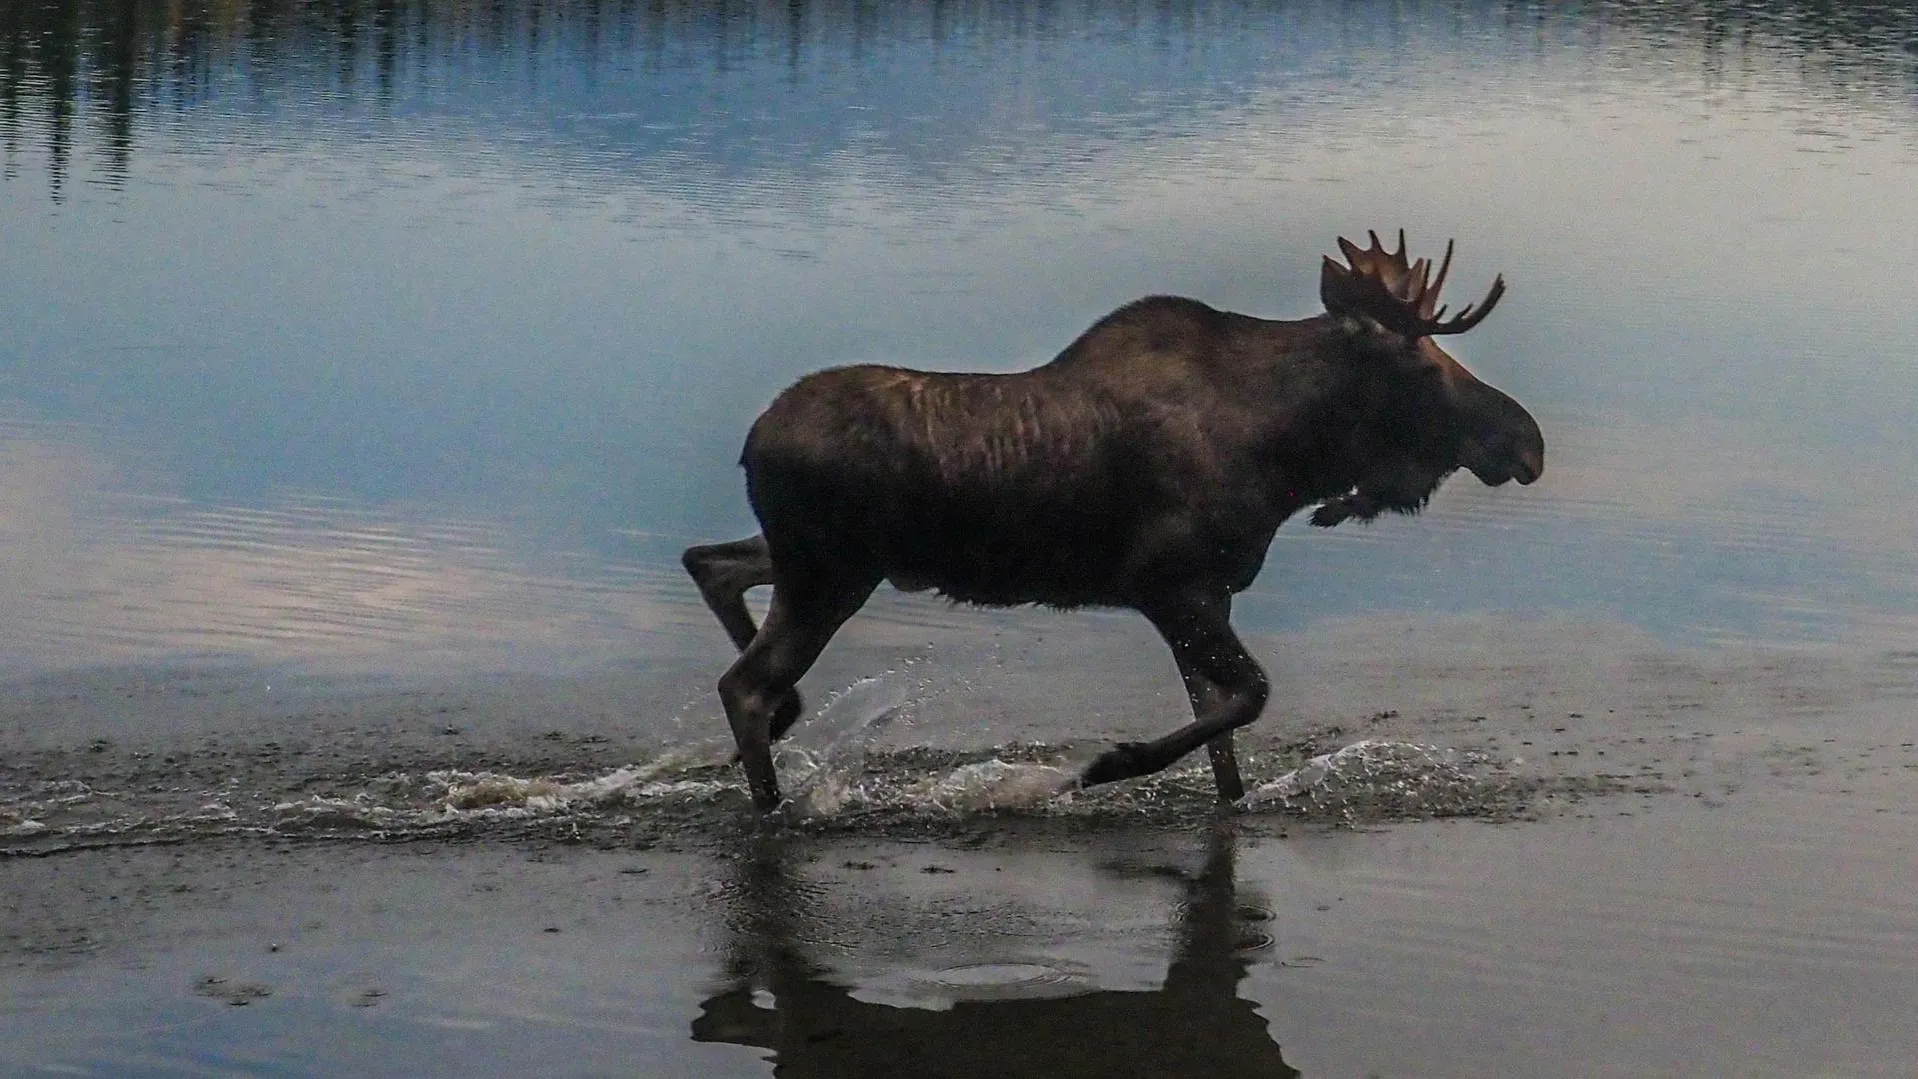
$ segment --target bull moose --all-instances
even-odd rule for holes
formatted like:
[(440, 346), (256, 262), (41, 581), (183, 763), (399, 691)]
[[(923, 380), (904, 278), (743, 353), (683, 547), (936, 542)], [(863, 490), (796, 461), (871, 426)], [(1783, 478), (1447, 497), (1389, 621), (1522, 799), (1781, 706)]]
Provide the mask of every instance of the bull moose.
[[(751, 426), (740, 458), (759, 536), (687, 549), (682, 562), (741, 654), (717, 684), (755, 806), (769, 812), (780, 800), (770, 747), (802, 714), (796, 683), (881, 581), (974, 604), (1132, 608), (1145, 616), (1171, 648), (1195, 721), (1151, 742), (1119, 743), (1093, 759), (1077, 778), (1082, 787), (1152, 774), (1206, 744), (1220, 799), (1244, 796), (1231, 732), (1257, 719), (1268, 696), (1267, 678), (1230, 626), (1232, 598), (1253, 583), (1279, 525), (1311, 504), (1315, 526), (1420, 510), (1449, 474), (1463, 466), (1488, 485), (1534, 482), (1543, 471), (1543, 436), (1533, 417), (1509, 396), (1477, 379), (1432, 339), (1468, 331), (1489, 315), (1505, 291), (1501, 274), (1483, 299), (1448, 319), (1437, 301), (1452, 262), (1451, 242), (1434, 276), (1428, 258), (1408, 263), (1402, 229), (1396, 252), (1337, 239), (1346, 264), (1325, 257), (1319, 286), (1325, 314), (1281, 322), (1216, 309), (1192, 299), (1154, 295), (1107, 314), (1047, 364), (1015, 373), (934, 373), (870, 364), (813, 372), (782, 392)], [(743, 595), (761, 584), (773, 589), (763, 627), (755, 625)]]

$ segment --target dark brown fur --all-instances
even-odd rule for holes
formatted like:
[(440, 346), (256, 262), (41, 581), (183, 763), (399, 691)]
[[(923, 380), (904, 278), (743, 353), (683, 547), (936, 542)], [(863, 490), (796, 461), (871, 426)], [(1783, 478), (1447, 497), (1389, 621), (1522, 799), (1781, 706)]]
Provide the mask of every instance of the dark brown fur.
[[(687, 550), (684, 562), (743, 654), (719, 685), (757, 804), (770, 809), (779, 800), (768, 749), (801, 712), (794, 684), (881, 580), (975, 604), (1126, 607), (1145, 613), (1173, 648), (1197, 721), (1155, 742), (1117, 746), (1086, 768), (1085, 785), (1146, 774), (1209, 742), (1222, 797), (1241, 794), (1230, 731), (1256, 718), (1266, 697), (1265, 677), (1230, 629), (1231, 596), (1252, 584), (1279, 524), (1304, 507), (1322, 502), (1315, 524), (1418, 510), (1450, 472), (1466, 466), (1488, 484), (1533, 481), (1542, 469), (1543, 443), (1536, 423), (1515, 401), (1473, 377), (1428, 337), (1408, 337), (1350, 310), (1297, 321), (1273, 321), (1217, 310), (1191, 299), (1152, 296), (1102, 318), (1047, 365), (1013, 374), (930, 373), (880, 366), (843, 367), (808, 375), (779, 396), (751, 428), (741, 460), (762, 536)], [(774, 585), (767, 625), (756, 630), (742, 600), (746, 587)]]

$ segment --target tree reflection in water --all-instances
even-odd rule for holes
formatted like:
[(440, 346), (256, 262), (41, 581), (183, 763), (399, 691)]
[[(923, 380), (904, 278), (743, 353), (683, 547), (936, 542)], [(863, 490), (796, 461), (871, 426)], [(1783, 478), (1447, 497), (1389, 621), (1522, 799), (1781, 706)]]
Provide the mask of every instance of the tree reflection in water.
[(1185, 895), (1178, 909), (1177, 946), (1161, 987), (1155, 990), (1098, 990), (1056, 999), (961, 1000), (943, 1012), (856, 1000), (827, 967), (810, 958), (798, 933), (807, 892), (790, 877), (791, 842), (769, 837), (742, 858), (728, 988), (705, 1001), (692, 1026), (693, 1040), (758, 1047), (773, 1052), (776, 1075), (787, 1077), (977, 1077), (1256, 1076), (1277, 1079), (1295, 1076), (1253, 1003), (1237, 995), (1249, 965), (1246, 952), (1256, 908), (1240, 905), (1235, 878), (1235, 838), (1228, 821), (1213, 827), (1202, 870), (1183, 879)]

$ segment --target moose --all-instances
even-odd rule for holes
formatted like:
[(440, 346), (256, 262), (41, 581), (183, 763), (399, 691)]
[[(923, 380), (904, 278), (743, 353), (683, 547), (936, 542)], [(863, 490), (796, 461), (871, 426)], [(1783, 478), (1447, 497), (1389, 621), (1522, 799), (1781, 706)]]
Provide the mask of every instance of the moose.
[[(1268, 679), (1230, 625), (1233, 597), (1254, 582), (1279, 525), (1309, 505), (1314, 526), (1418, 512), (1444, 480), (1462, 466), (1487, 485), (1534, 482), (1543, 471), (1543, 436), (1534, 418), (1512, 398), (1476, 378), (1433, 339), (1470, 330), (1491, 313), (1506, 289), (1501, 274), (1481, 301), (1448, 318), (1438, 303), (1454, 254), (1450, 241), (1435, 276), (1427, 257), (1408, 263), (1403, 229), (1392, 252), (1370, 231), (1368, 249), (1339, 236), (1344, 265), (1326, 256), (1320, 275), (1323, 315), (1283, 322), (1216, 309), (1193, 299), (1157, 295), (1131, 302), (1100, 319), (1047, 364), (1015, 373), (937, 373), (870, 364), (807, 374), (777, 396), (750, 428), (741, 457), (749, 502), (763, 531), (751, 538), (688, 548), (682, 562), (740, 654), (717, 684), (755, 807), (767, 813), (781, 802), (770, 748), (803, 713), (797, 682), (881, 582), (977, 605), (1124, 608), (1142, 613), (1172, 650), (1195, 720), (1153, 741), (1117, 743), (1082, 768), (1081, 788), (1155, 773), (1205, 744), (1220, 800), (1237, 802), (1244, 792), (1231, 732), (1258, 719), (1268, 696)], [(743, 596), (758, 585), (773, 586), (763, 625), (756, 626)]]

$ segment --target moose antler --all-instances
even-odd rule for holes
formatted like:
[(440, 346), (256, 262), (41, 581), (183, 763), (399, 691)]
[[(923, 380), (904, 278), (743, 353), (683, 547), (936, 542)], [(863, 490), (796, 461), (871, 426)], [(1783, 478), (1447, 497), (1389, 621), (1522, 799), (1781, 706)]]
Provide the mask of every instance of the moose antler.
[(1409, 338), (1465, 333), (1487, 317), (1505, 291), (1502, 275), (1498, 276), (1479, 305), (1468, 305), (1452, 318), (1445, 320), (1446, 308), (1436, 306), (1439, 294), (1445, 282), (1453, 255), (1453, 241), (1449, 241), (1435, 279), (1431, 278), (1428, 258), (1407, 264), (1405, 230), (1399, 230), (1397, 251), (1386, 251), (1375, 231), (1367, 230), (1372, 246), (1363, 250), (1342, 236), (1336, 240), (1349, 265), (1343, 266), (1326, 256), (1322, 270), (1321, 296), (1328, 313), (1365, 316)]

